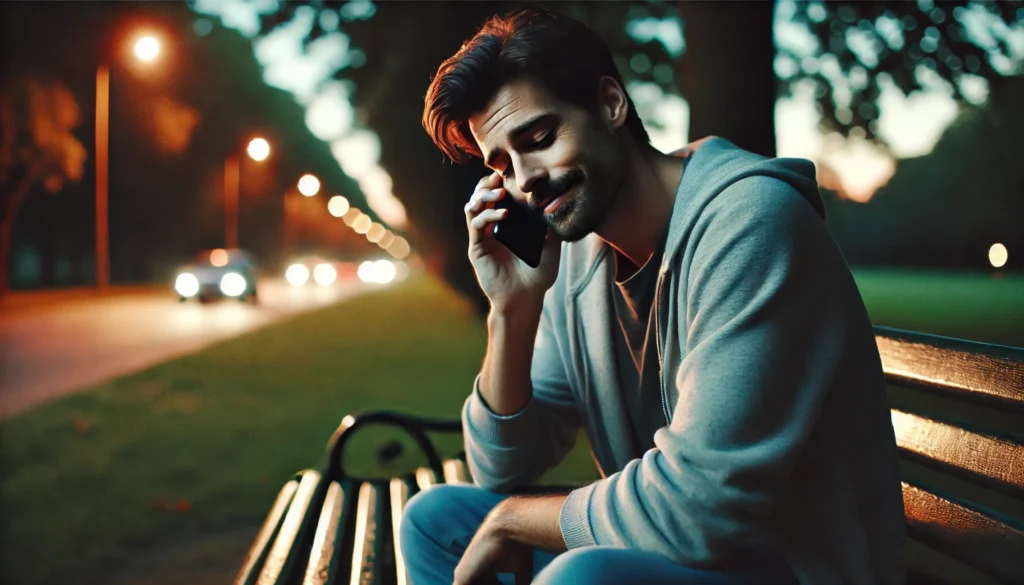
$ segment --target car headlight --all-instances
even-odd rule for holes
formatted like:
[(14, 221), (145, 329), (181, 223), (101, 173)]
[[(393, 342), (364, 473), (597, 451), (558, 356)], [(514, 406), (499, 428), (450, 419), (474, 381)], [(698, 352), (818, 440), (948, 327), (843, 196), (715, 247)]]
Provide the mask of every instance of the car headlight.
[(236, 297), (240, 296), (247, 290), (247, 284), (245, 278), (240, 274), (233, 272), (229, 272), (222, 277), (220, 284), (220, 289), (225, 296)]
[(364, 261), (359, 267), (357, 273), (358, 277), (363, 281), (369, 283), (387, 284), (394, 280), (396, 276), (396, 268), (393, 262), (386, 260), (379, 260), (377, 261)]
[(337, 277), (337, 271), (332, 265), (325, 263), (321, 263), (314, 268), (313, 277), (316, 283), (321, 286), (328, 286), (334, 283)]
[(174, 288), (179, 295), (186, 298), (195, 296), (199, 292), (200, 286), (198, 279), (192, 274), (187, 272), (178, 275), (175, 282)]
[(305, 265), (296, 263), (289, 266), (285, 273), (285, 278), (288, 283), (296, 287), (304, 285), (308, 281), (310, 274), (308, 269)]

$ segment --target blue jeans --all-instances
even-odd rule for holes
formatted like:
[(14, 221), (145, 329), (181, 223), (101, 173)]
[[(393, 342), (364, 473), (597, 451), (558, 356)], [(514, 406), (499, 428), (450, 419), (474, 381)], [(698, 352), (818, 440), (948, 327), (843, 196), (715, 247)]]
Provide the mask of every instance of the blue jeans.
[[(451, 585), (455, 568), (479, 526), (491, 509), (508, 496), (487, 491), (475, 486), (441, 484), (420, 493), (409, 500), (401, 524), (401, 546), (411, 585)], [(792, 574), (781, 560), (766, 561), (765, 569), (727, 572), (691, 569), (675, 563), (659, 555), (633, 550), (594, 546), (576, 549), (558, 555), (540, 550), (534, 550), (534, 585), (545, 585), (643, 583), (653, 585), (788, 585), (796, 582)], [(502, 583), (511, 583), (511, 575), (502, 575)]]

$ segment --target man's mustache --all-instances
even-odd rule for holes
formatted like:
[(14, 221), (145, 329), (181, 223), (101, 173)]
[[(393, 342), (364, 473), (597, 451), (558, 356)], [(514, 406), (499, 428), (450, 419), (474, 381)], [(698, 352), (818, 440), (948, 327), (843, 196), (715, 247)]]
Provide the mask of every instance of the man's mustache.
[(584, 175), (579, 169), (574, 169), (554, 179), (545, 179), (537, 182), (533, 187), (529, 201), (529, 206), (535, 211), (542, 211), (544, 207), (553, 200), (584, 181)]

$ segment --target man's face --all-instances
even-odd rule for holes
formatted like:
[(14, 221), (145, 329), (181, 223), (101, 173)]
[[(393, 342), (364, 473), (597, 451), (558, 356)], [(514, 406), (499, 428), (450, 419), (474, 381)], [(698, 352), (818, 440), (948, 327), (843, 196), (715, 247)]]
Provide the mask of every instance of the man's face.
[(488, 167), (502, 174), (505, 189), (517, 199), (544, 211), (544, 218), (557, 236), (566, 241), (576, 241), (601, 228), (606, 219), (625, 176), (626, 162), (622, 146), (611, 125), (596, 112), (577, 107), (559, 100), (534, 81), (517, 80), (508, 83), (499, 90), (483, 110), (469, 119), (469, 125)]

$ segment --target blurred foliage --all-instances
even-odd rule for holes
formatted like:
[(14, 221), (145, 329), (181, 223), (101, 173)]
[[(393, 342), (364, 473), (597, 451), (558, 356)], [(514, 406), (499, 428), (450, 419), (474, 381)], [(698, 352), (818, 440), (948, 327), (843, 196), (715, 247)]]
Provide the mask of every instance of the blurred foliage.
[[(825, 131), (838, 131), (844, 136), (862, 132), (870, 140), (884, 142), (878, 135), (878, 99), (884, 86), (890, 83), (905, 95), (925, 87), (925, 79), (931, 74), (950, 84), (955, 99), (960, 103), (970, 102), (962, 89), (972, 76), (986, 80), (993, 91), (998, 91), (1008, 77), (1021, 74), (1024, 53), (1010, 45), (1010, 30), (1024, 26), (1024, 3), (1019, 0), (1001, 1), (941, 1), (921, 0), (914, 1), (798, 2), (792, 18), (811, 32), (817, 45), (812, 55), (804, 58), (781, 46), (779, 52), (781, 92), (787, 95), (792, 84), (804, 79), (812, 80)], [(969, 35), (965, 22), (977, 20), (979, 36)]]
[[(338, 193), (376, 220), (358, 184), (342, 171), (327, 144), (313, 135), (305, 124), (306, 112), (289, 92), (266, 85), (250, 41), (239, 32), (196, 14), (180, 2), (0, 2), (0, 65), (7, 79), (22, 75), (59, 79), (81, 104), (82, 123), (73, 132), (89, 154), (81, 182), (65, 184), (60, 198), (27, 196), (13, 228), (12, 288), (68, 286), (93, 283), (94, 201), (93, 113), (96, 69), (102, 62), (110, 65), (110, 229), (111, 275), (113, 282), (172, 282), (176, 269), (201, 249), (224, 245), (223, 174), (225, 157), (240, 151), (254, 134), (264, 136), (271, 145), (271, 157), (259, 164), (243, 156), (240, 187), (240, 242), (261, 260), (265, 268), (277, 273), (284, 260), (284, 195), (304, 172), (320, 177), (323, 196), (313, 197), (325, 219), (327, 197)], [(141, 25), (156, 28), (165, 44), (156, 61), (142, 68), (131, 55), (130, 42)], [(297, 251), (329, 254), (380, 255), (379, 248), (360, 237), (339, 242), (316, 241)], [(352, 232), (335, 220), (332, 227), (339, 232)]]
[[(877, 132), (880, 88), (889, 82), (905, 93), (924, 87), (927, 69), (953, 86), (955, 99), (966, 101), (960, 83), (971, 75), (988, 81), (993, 92), (1000, 91), (1004, 74), (1020, 72), (1020, 59), (1008, 44), (1006, 31), (1024, 18), (1024, 2), (1005, 2), (833, 2), (548, 2), (551, 8), (583, 19), (609, 42), (626, 82), (654, 82), (665, 92), (682, 94), (690, 105), (690, 139), (716, 133), (745, 148), (768, 155), (775, 154), (774, 104), (802, 81), (813, 84), (823, 129), (882, 142)], [(380, 134), (382, 145), (381, 164), (394, 179), (394, 193), (405, 205), (414, 230), (412, 241), (431, 258), (430, 265), (486, 309), (464, 255), (466, 240), (462, 207), (477, 179), (487, 171), (479, 164), (449, 167), (420, 126), (423, 96), (435, 68), (477, 30), (486, 17), (524, 5), (518, 2), (371, 2), (367, 0), (309, 0), (280, 3), (278, 11), (261, 19), (262, 36), (302, 14), (312, 15), (306, 47), (326, 36), (341, 33), (349, 37), (352, 50), (335, 77), (352, 82), (359, 122)], [(806, 57), (784, 43), (776, 50), (772, 31), (778, 17), (802, 29), (814, 46)], [(987, 33), (981, 38), (969, 37), (961, 21), (980, 9), (997, 19), (981, 28)], [(666, 33), (678, 27), (686, 34), (676, 42)]]
[(1024, 249), (1024, 231), (1020, 228), (1024, 215), (1024, 166), (1010, 163), (1019, 158), (1020, 146), (1024, 141), (1024, 75), (1006, 79), (1005, 88), (982, 107), (966, 107), (959, 117), (946, 129), (931, 152), (923, 156), (897, 161), (894, 177), (876, 192), (869, 205), (839, 200), (825, 193), (830, 229), (850, 262), (857, 264), (977, 268), (985, 266), (989, 247), (996, 242), (1004, 243), (1012, 253)]
[(79, 108), (72, 93), (58, 81), (19, 75), (5, 79), (0, 87), (0, 298), (8, 291), (7, 267), (13, 223), (21, 203), (34, 187), (39, 186), (51, 193), (59, 191), (65, 182), (81, 180), (87, 151), (73, 133), (80, 122)]

